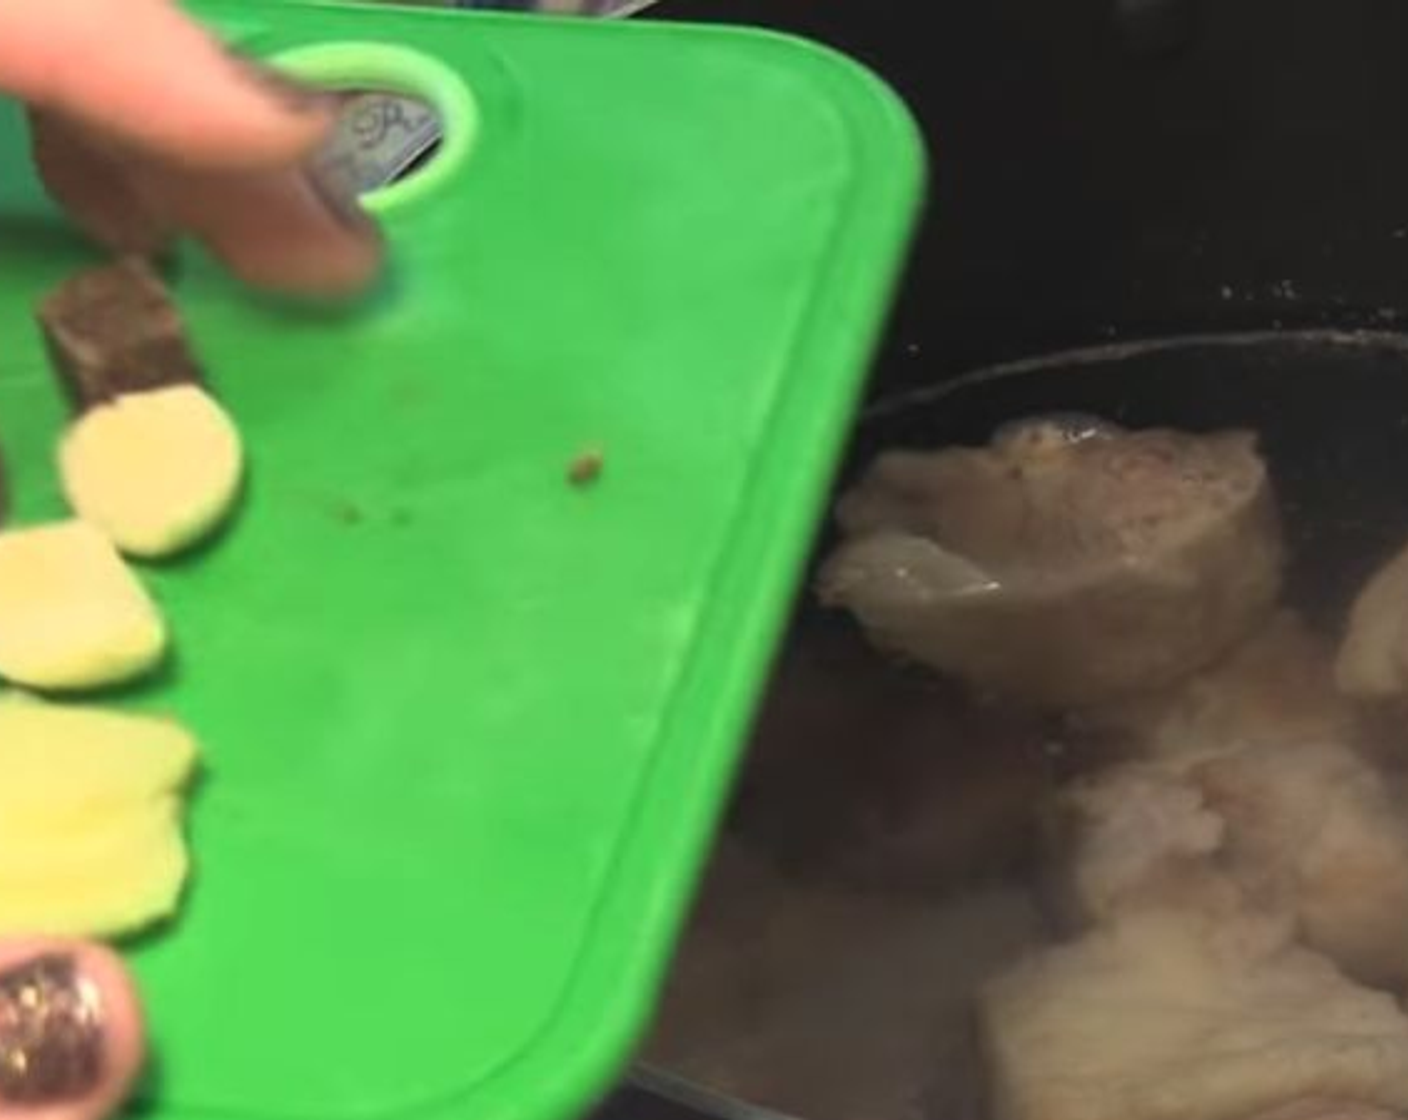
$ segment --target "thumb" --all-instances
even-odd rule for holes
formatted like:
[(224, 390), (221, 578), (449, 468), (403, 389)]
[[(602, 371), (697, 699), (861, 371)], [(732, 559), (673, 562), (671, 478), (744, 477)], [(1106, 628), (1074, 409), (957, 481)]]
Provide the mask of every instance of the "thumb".
[(335, 112), (334, 101), (231, 54), (167, 0), (0, 0), (0, 91), (72, 119), (159, 158), (198, 168), (256, 169), (290, 165), (312, 150), (330, 128)]
[(52, 940), (25, 939), (0, 942), (0, 1120), (104, 1120), (123, 1103), (143, 1058), (143, 1030), (135, 992), (122, 965), (110, 951), (94, 945)]

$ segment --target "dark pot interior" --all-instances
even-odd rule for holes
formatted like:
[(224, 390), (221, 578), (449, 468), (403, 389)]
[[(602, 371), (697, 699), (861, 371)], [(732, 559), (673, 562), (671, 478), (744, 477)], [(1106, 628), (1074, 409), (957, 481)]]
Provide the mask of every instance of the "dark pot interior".
[[(973, 984), (1046, 936), (1029, 843), (1040, 792), (1059, 768), (1057, 730), (1020, 713), (975, 716), (960, 690), (927, 671), (900, 666), (872, 650), (846, 616), (820, 608), (809, 591), (802, 597), (759, 719), (716, 861), (680, 955), (637, 1092), (718, 1115), (773, 1111), (818, 1120), (871, 1116), (884, 1120), (960, 1120), (982, 1116), (981, 1078), (970, 1042), (966, 1002)], [(1257, 432), (1274, 476), (1292, 555), (1286, 598), (1328, 636), (1338, 633), (1348, 602), (1370, 571), (1408, 540), (1408, 348), (1398, 335), (1316, 331), (1194, 336), (1080, 350), (983, 370), (934, 389), (909, 391), (876, 401), (860, 424), (842, 486), (882, 448), (980, 444), (1005, 420), (1052, 412), (1089, 412), (1131, 427), (1170, 426), (1198, 432), (1244, 426)], [(829, 526), (819, 542), (818, 556), (832, 543)], [(755, 855), (775, 871), (759, 872)]]
[[(799, 4), (781, 0), (665, 0), (662, 17), (761, 24), (822, 39), (870, 63), (908, 98), (933, 145), (936, 173), (930, 207), (841, 485), (884, 448), (983, 442), (999, 423), (1038, 412), (1081, 410), (1134, 426), (1256, 429), (1274, 473), (1293, 555), (1289, 596), (1327, 634), (1339, 627), (1347, 601), (1369, 571), (1408, 539), (1408, 349), (1399, 333), (1408, 316), (1408, 158), (1399, 142), (1408, 77), (1401, 60), (1408, 9), (1376, 0), (1247, 0), (1234, 4), (1140, 0), (1012, 0)], [(731, 905), (746, 911), (778, 883), (735, 873), (740, 849), (763, 847), (781, 860), (787, 881), (833, 892), (810, 909), (740, 918), (731, 935), (740, 952), (765, 936), (798, 942), (800, 963), (760, 952), (752, 976), (695, 1008), (714, 1028), (694, 1078), (647, 1070), (606, 1107), (613, 1120), (751, 1116), (779, 1100), (730, 1098), (728, 1081), (782, 1033), (792, 1036), (780, 1059), (744, 1070), (769, 1092), (802, 1081), (790, 1111), (809, 1120), (961, 1120), (981, 1113), (972, 1055), (957, 1032), (932, 1032), (888, 965), (957, 989), (1038, 931), (1012, 900), (1031, 880), (1022, 804), (1051, 761), (1047, 732), (1015, 715), (1009, 727), (975, 726), (948, 684), (877, 657), (845, 617), (820, 610), (808, 592), (800, 599), (725, 828), (720, 854), (677, 968), (676, 987), (710, 922), (728, 931)], [(937, 910), (985, 886), (1000, 895), (975, 921), (993, 934), (978, 953)], [(783, 1029), (766, 1015), (785, 979), (799, 1012)], [(665, 1014), (690, 1017), (667, 999)]]

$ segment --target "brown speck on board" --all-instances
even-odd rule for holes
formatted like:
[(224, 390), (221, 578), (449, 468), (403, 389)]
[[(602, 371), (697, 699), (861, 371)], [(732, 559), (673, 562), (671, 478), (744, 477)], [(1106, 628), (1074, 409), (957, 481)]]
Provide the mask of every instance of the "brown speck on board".
[(363, 523), (364, 513), (359, 506), (348, 500), (343, 499), (336, 502), (332, 508), (335, 518), (344, 525), (353, 526)]
[(572, 459), (567, 475), (570, 485), (581, 487), (589, 486), (598, 480), (604, 468), (604, 454), (599, 448), (590, 448), (581, 452)]

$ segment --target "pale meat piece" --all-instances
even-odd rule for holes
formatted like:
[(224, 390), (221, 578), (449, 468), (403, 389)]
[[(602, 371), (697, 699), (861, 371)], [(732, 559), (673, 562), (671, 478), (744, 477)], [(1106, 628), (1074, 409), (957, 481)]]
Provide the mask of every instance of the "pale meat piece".
[(1230, 748), (1216, 753), (1195, 750), (1106, 770), (1064, 788), (1056, 798), (1051, 827), (1053, 901), (1066, 926), (1078, 928), (1148, 906), (1172, 906), (1214, 917), (1241, 906), (1294, 925), (1301, 939), (1362, 981), (1398, 987), (1408, 983), (1408, 821), (1388, 780), (1351, 748), (1331, 743), (1285, 743)]
[(1203, 880), (1211, 867), (1264, 909), (1283, 910), (1294, 918), (1305, 942), (1360, 979), (1399, 986), (1408, 982), (1408, 823), (1397, 779), (1382, 772), (1369, 757), (1352, 708), (1335, 692), (1332, 652), (1292, 614), (1281, 611), (1253, 640), (1170, 695), (1089, 717), (1106, 734), (1126, 737), (1126, 751), (1143, 759), (1131, 768), (1109, 770), (1067, 788), (1057, 800), (1055, 875), (1062, 916), (1078, 924), (1095, 920), (1131, 894), (1130, 874), (1115, 874), (1143, 854), (1164, 852), (1137, 886), (1147, 893), (1167, 889), (1172, 868), (1186, 890), (1191, 872), (1188, 848), (1174, 861), (1160, 846), (1169, 843), (1170, 805), (1191, 806), (1183, 821), (1211, 817), (1221, 823), (1221, 840), (1207, 852)]
[(1370, 700), (1400, 699), (1408, 689), (1408, 547), (1373, 575), (1353, 604), (1336, 666), (1338, 684), (1346, 694)]
[(859, 485), (842, 498), (837, 515), (846, 538), (825, 566), (819, 588), (825, 601), (853, 611), (875, 643), (976, 686), (1022, 702), (1058, 707), (1085, 706), (1172, 684), (1214, 661), (1265, 620), (1280, 589), (1282, 541), (1271, 481), (1252, 434), (1241, 430), (1199, 436), (1162, 429), (1129, 431), (1096, 422), (1076, 429), (1066, 420), (1048, 420), (1006, 428), (985, 448), (952, 447), (932, 453), (894, 452), (882, 455)]
[(1307, 1100), (1350, 1101), (1391, 1111), (1408, 1110), (1408, 1022), (1390, 996), (1357, 986), (1320, 955), (1290, 944), (1209, 936), (1225, 919), (1209, 923), (1196, 916), (1153, 910), (1129, 915), (1078, 940), (1040, 953), (985, 987), (978, 1015), (988, 1070), (993, 1120), (1246, 1120), (1259, 1112)]
[(1243, 937), (1253, 932), (1266, 939), (1284, 938), (1291, 927), (1290, 910), (1269, 897), (1257, 898), (1262, 919), (1257, 928), (1247, 917), (1255, 887), (1225, 872), (1227, 826), (1222, 816), (1210, 808), (1202, 790), (1187, 776), (1157, 765), (1128, 763), (1070, 783), (1053, 799), (1047, 834), (1050, 854), (1047, 899), (1063, 929), (1080, 930), (1144, 909), (1174, 909), (1206, 918), (1229, 917), (1227, 930)]
[(1260, 883), (1291, 899), (1303, 941), (1339, 963), (1348, 973), (1368, 982), (1400, 987), (1408, 983), (1408, 823), (1403, 799), (1380, 772), (1347, 746), (1309, 743), (1258, 747), (1199, 762), (1189, 774), (1207, 797), (1207, 804), (1226, 822), (1229, 865), (1240, 881)]
[(1359, 735), (1357, 713), (1336, 688), (1333, 649), (1292, 610), (1279, 610), (1249, 638), (1211, 666), (1173, 688), (1079, 714), (1070, 724), (1078, 741), (1094, 739), (1104, 742), (1108, 754), (1174, 756), (1222, 753), (1245, 746), (1301, 742), (1349, 742)]

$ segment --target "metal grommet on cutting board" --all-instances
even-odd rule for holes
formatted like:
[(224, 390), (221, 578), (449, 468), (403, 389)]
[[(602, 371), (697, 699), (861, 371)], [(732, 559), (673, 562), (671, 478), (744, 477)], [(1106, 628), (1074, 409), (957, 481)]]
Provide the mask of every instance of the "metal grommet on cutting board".
[(474, 95), (459, 75), (436, 59), (409, 48), (378, 43), (348, 42), (312, 45), (283, 52), (269, 61), (305, 82), (345, 93), (345, 107), (335, 131), (319, 159), (321, 174), (359, 196), (365, 209), (378, 214), (430, 194), (465, 162), (478, 136), (480, 115)]

